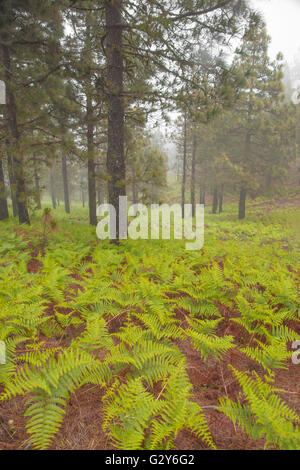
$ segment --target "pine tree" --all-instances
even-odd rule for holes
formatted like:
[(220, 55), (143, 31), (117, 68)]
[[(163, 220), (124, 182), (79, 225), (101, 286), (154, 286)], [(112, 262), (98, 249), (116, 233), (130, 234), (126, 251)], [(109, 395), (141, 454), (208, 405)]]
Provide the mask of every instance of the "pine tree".
[[(124, 126), (125, 111), (124, 100), (125, 65), (127, 60), (133, 56), (152, 68), (154, 74), (152, 78), (157, 80), (156, 92), (151, 96), (151, 100), (157, 100), (170, 99), (180, 83), (186, 83), (185, 77), (186, 71), (191, 65), (186, 55), (188, 49), (193, 50), (199, 43), (199, 38), (204, 34), (216, 36), (216, 29), (219, 41), (225, 38), (227, 34), (233, 34), (237, 33), (236, 26), (245, 7), (244, 2), (238, 1), (206, 1), (184, 2), (180, 0), (163, 4), (152, 0), (148, 1), (128, 2), (124, 0), (105, 0), (106, 24), (106, 33), (108, 104), (108, 142), (107, 165), (109, 177), (109, 200), (117, 209), (119, 196), (124, 195), (126, 190), (125, 177)], [(133, 41), (131, 32), (135, 33)]]
[(255, 195), (260, 191), (271, 186), (272, 180), (277, 181), (288, 161), (290, 146), (289, 138), (293, 130), (290, 119), (285, 123), (290, 110), (284, 102), (284, 97), (282, 79), (283, 78), (281, 56), (279, 55), (277, 61), (271, 62), (268, 56), (268, 47), (270, 39), (267, 35), (264, 24), (258, 16), (252, 15), (249, 27), (246, 29), (241, 47), (237, 50), (236, 63), (245, 77), (246, 81), (234, 112), (229, 118), (230, 125), (229, 134), (232, 138), (230, 155), (230, 159), (239, 181), (240, 196), (239, 201), (239, 218), (243, 219), (245, 215), (247, 193)]
[(96, 203), (97, 195), (96, 191), (97, 181), (97, 163), (96, 155), (99, 151), (99, 146), (102, 141), (101, 135), (103, 126), (106, 130), (105, 121), (101, 122), (106, 116), (105, 94), (106, 86), (103, 73), (105, 56), (102, 48), (104, 29), (104, 12), (98, 8), (98, 2), (92, 1), (81, 2), (80, 6), (73, 5), (71, 10), (67, 12), (66, 18), (73, 30), (66, 39), (65, 44), (72, 63), (69, 68), (70, 75), (76, 84), (76, 91), (74, 99), (81, 108), (75, 121), (77, 122), (77, 132), (80, 136), (80, 144), (85, 150), (85, 156), (87, 163), (87, 171), (89, 214), (90, 225), (97, 225)]
[(16, 202), (14, 209), (15, 214), (17, 209), (20, 223), (30, 223), (28, 210), (27, 167), (28, 135), (32, 137), (32, 130), (44, 125), (43, 121), (49, 110), (46, 105), (48, 88), (50, 83), (50, 78), (60, 67), (60, 57), (53, 53), (57, 47), (57, 43), (63, 32), (63, 28), (59, 9), (54, 9), (51, 0), (42, 3), (14, 0), (10, 2), (2, 2), (0, 6), (0, 42), (1, 56), (0, 73), (6, 84), (5, 122), (6, 126), (8, 165), (13, 203)]

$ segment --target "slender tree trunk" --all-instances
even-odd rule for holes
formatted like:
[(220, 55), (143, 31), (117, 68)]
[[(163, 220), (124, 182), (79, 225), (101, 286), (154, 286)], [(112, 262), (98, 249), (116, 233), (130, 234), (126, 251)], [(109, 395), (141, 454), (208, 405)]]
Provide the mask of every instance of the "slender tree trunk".
[(124, 139), (124, 125), (125, 117), (123, 99), (123, 85), (124, 67), (122, 54), (123, 38), (122, 10), (123, 4), (123, 0), (106, 0), (105, 4), (106, 16), (106, 39), (107, 61), (108, 99), (108, 138), (107, 161), (107, 169), (109, 177), (108, 185), (109, 203), (115, 207), (117, 224), (116, 229), (116, 238), (120, 239), (119, 224), (120, 219), (119, 208), (119, 196), (126, 196), (126, 173), (125, 162)]
[(205, 184), (201, 185), (200, 192), (200, 204), (205, 205), (206, 197), (205, 186), (203, 185)]
[(214, 214), (216, 214), (218, 209), (218, 190), (217, 186), (215, 186), (213, 191), (213, 195), (212, 212)]
[(63, 155), (62, 158), (62, 174), (63, 180), (64, 196), (65, 210), (67, 214), (70, 214), (70, 204), (69, 193), (68, 180), (67, 161), (66, 155)]
[[(239, 201), (239, 212), (238, 216), (240, 220), (244, 219), (246, 215), (246, 198), (247, 194), (246, 183), (245, 181), (242, 181), (241, 185)], [(244, 170), (247, 169), (246, 163), (249, 158), (251, 158), (251, 133), (247, 132), (245, 141), (244, 158)], [(252, 107), (253, 105), (251, 100), (250, 99), (249, 108), (249, 126), (251, 126), (251, 119)]]
[(135, 168), (133, 168), (132, 173), (132, 192), (133, 204), (137, 204), (138, 202), (138, 195), (136, 179), (136, 173)]
[(192, 160), (191, 179), (191, 195), (192, 213), (193, 218), (195, 215), (195, 179), (196, 161), (197, 143), (197, 139), (195, 135), (194, 134), (193, 141)]
[(9, 218), (9, 215), (7, 201), (5, 184), (4, 175), (3, 169), (2, 158), (0, 158), (0, 220), (4, 220)]
[(243, 186), (240, 191), (239, 206), (239, 218), (240, 220), (245, 218), (246, 214), (246, 200), (247, 192), (245, 188)]
[(36, 166), (34, 168), (34, 173), (35, 191), (35, 197), (38, 210), (42, 208), (41, 203), (40, 186), (39, 182), (39, 178)]
[(25, 224), (30, 224), (29, 214), (28, 212), (27, 205), (26, 188), (24, 170), (24, 159), (23, 150), (19, 140), (19, 131), (17, 121), (17, 111), (15, 99), (12, 89), (12, 80), (13, 76), (11, 66), (10, 55), (10, 51), (7, 45), (7, 34), (2, 34), (1, 37), (2, 42), (1, 46), (4, 69), (4, 75), (6, 83), (6, 108), (10, 138), (10, 146), (13, 148), (14, 154), (13, 158), (11, 153), (11, 157), (14, 161), (14, 165), (16, 182), (16, 195), (18, 211), (19, 221), (20, 224), (27, 223)]
[(97, 162), (97, 168), (95, 169), (96, 173), (96, 193), (97, 207), (101, 205), (104, 200), (103, 183), (103, 182), (101, 174), (101, 159), (98, 159)]
[[(7, 154), (7, 159), (8, 171), (10, 187), (11, 198), (13, 211), (13, 217), (17, 217), (18, 215), (18, 209), (16, 195), (16, 182), (14, 170), (13, 166), (13, 162), (8, 149)], [(8, 142), (6, 146), (9, 146)]]
[(35, 197), (37, 208), (40, 209), (42, 208), (41, 203), (40, 185), (40, 181), (38, 173), (38, 167), (37, 162), (36, 155), (34, 155), (34, 175), (35, 193)]
[(134, 204), (138, 204), (139, 196), (139, 194), (137, 188), (136, 182), (134, 182), (132, 186), (133, 196), (133, 202)]
[(94, 147), (94, 126), (90, 119), (89, 115), (87, 118), (88, 122), (87, 140), (88, 156), (88, 188), (89, 210), (89, 217), (90, 225), (97, 226), (97, 215), (96, 192), (96, 174), (95, 170)]
[(205, 205), (206, 201), (206, 191), (207, 169), (205, 161), (204, 164), (200, 165), (202, 166), (202, 174), (200, 180), (200, 204)]
[(97, 224), (97, 211), (96, 196), (95, 175), (95, 168), (94, 159), (89, 157), (88, 162), (88, 184), (89, 206), (89, 215), (90, 225), (96, 226)]
[(176, 163), (176, 181), (179, 182), (180, 180), (180, 165), (179, 158)]
[(84, 179), (82, 175), (81, 176), (81, 194), (82, 206), (85, 207), (85, 200), (84, 185)]
[(53, 164), (50, 169), (50, 190), (52, 202), (53, 209), (56, 209), (56, 197), (55, 186), (54, 171)]
[(184, 217), (185, 194), (186, 182), (186, 172), (187, 152), (187, 113), (185, 110), (184, 119), (184, 140), (183, 159), (183, 166), (182, 185), (182, 193), (181, 197), (182, 211), (182, 216)]
[(92, 95), (92, 81), (91, 68), (92, 64), (91, 45), (90, 15), (88, 15), (86, 22), (86, 42), (85, 46), (87, 63), (89, 68), (87, 81), (86, 82), (86, 106), (87, 136), (88, 169), (88, 190), (89, 212), (89, 219), (90, 225), (95, 226), (97, 225), (97, 214), (96, 191), (96, 169), (95, 160), (94, 137), (94, 115)]
[(224, 186), (222, 183), (219, 193), (219, 213), (222, 213), (223, 211), (223, 198)]

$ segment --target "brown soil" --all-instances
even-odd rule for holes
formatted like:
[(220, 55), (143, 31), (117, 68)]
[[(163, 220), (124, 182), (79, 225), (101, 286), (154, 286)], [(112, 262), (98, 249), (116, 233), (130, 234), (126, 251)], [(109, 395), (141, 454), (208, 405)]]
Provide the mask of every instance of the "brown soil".
[[(240, 370), (254, 370), (262, 376), (263, 372), (262, 368), (235, 349), (230, 350), (219, 363), (216, 359), (209, 359), (205, 362), (201, 359), (200, 355), (188, 341), (178, 341), (177, 344), (187, 357), (189, 377), (193, 386), (194, 399), (202, 407), (207, 419), (217, 449), (224, 450), (246, 450), (263, 449), (264, 441), (254, 441), (246, 436), (239, 427), (235, 427), (227, 417), (216, 409), (219, 398), (226, 395), (233, 400), (237, 399), (240, 391), (239, 387), (230, 370), (228, 364)], [(102, 401), (104, 390), (94, 385), (86, 385), (77, 391), (70, 399), (63, 424), (50, 449), (108, 449), (113, 449), (106, 435), (102, 429)], [(30, 447), (25, 429), (25, 421), (23, 417), (25, 398), (19, 397), (14, 399), (0, 403), (0, 449), (25, 449)], [(290, 365), (289, 369), (277, 371), (275, 385), (284, 390), (282, 397), (286, 402), (296, 413), (300, 414), (300, 366)], [(188, 432), (180, 432), (176, 440), (176, 448), (183, 450), (194, 450), (207, 448), (202, 441)], [(218, 334), (230, 334), (234, 336), (236, 345), (240, 344), (241, 333), (240, 326), (227, 320), (225, 312), (226, 307), (220, 306), (225, 318), (220, 324)], [(48, 339), (43, 337), (47, 347), (68, 346), (70, 338), (55, 338)], [(115, 318), (110, 325), (113, 331), (118, 330), (122, 324), (121, 318)], [(161, 389), (160, 384), (156, 384), (154, 392), (158, 395)], [(53, 305), (49, 305), (48, 312), (53, 309)], [(76, 333), (72, 331), (71, 337)]]

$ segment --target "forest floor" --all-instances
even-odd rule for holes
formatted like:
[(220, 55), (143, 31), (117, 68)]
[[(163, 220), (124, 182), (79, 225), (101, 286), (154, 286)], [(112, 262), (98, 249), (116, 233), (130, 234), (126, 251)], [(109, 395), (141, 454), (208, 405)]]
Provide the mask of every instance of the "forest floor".
[[(62, 316), (79, 319), (92, 300), (85, 301), (84, 295), (94, 289), (93, 293), (98, 303), (102, 288), (94, 282), (104, 268), (116, 285), (124, 286), (126, 276), (147, 277), (157, 284), (170, 304), (177, 323), (184, 332), (189, 328), (188, 311), (176, 300), (183, 295), (181, 290), (173, 288), (175, 268), (180, 262), (186, 271), (186, 280), (192, 269), (194, 277), (210, 276), (208, 303), (217, 308), (219, 321), (215, 334), (220, 337), (232, 336), (234, 346), (218, 358), (213, 356), (206, 359), (189, 339), (173, 338), (172, 343), (186, 356), (186, 368), (192, 387), (193, 400), (200, 405), (207, 420), (210, 432), (217, 449), (251, 450), (264, 448), (265, 440), (261, 438), (254, 440), (219, 410), (219, 399), (225, 396), (235, 401), (241, 398), (241, 389), (228, 364), (241, 371), (255, 371), (262, 379), (266, 374), (265, 365), (254, 360), (245, 353), (245, 348), (254, 345), (257, 337), (235, 320), (247, 314), (242, 309), (245, 298), (255, 311), (262, 303), (266, 313), (270, 307), (269, 297), (276, 292), (277, 304), (272, 306), (278, 312), (284, 309), (299, 311), (300, 259), (300, 195), (295, 191), (291, 196), (270, 201), (261, 201), (250, 204), (247, 219), (241, 222), (236, 220), (236, 207), (226, 205), (223, 215), (206, 215), (205, 245), (201, 252), (185, 253), (181, 242), (155, 244), (151, 242), (127, 242), (120, 247), (114, 247), (111, 255), (108, 245), (97, 240), (93, 230), (85, 224), (86, 214), (82, 208), (75, 208), (70, 217), (65, 217), (60, 207), (54, 214), (57, 224), (44, 238), (40, 214), (36, 214), (31, 227), (19, 227), (14, 221), (0, 225), (0, 266), (0, 307), (7, 303), (6, 290), (10, 296), (10, 310), (16, 304), (16, 312), (0, 314), (0, 340), (1, 336), (1, 322), (9, 321), (9, 314), (22, 315), (27, 308), (35, 314), (35, 305), (42, 309), (42, 316), (55, 319), (47, 328), (39, 327), (27, 337), (34, 336), (45, 348), (66, 348), (84, 332), (85, 323), (63, 322)], [(95, 384), (86, 384), (74, 392), (69, 400), (62, 425), (51, 444), (50, 449), (114, 449), (109, 433), (103, 430), (103, 398), (107, 390)], [(28, 398), (26, 394), (0, 402), (0, 449), (30, 449), (24, 412)], [(300, 416), (300, 365), (293, 365), (289, 355), (284, 364), (274, 365), (274, 385), (282, 390), (278, 396)], [(173, 444), (179, 449), (207, 449), (202, 440), (185, 430), (180, 430)], [(116, 335), (128, 321), (128, 316), (111, 314), (106, 317), (109, 334), (117, 341)], [(26, 341), (18, 343), (14, 358), (15, 365), (21, 367), (22, 361), (18, 359), (26, 349)], [(289, 318), (283, 324), (300, 336), (300, 322)], [(153, 389), (153, 394), (158, 398), (165, 391), (158, 380)], [(107, 356), (103, 348), (94, 348), (93, 355), (101, 360)], [(24, 291), (28, 291), (25, 300), (19, 300)], [(291, 341), (287, 341), (287, 350), (291, 353)], [(43, 290), (39, 291), (38, 285), (43, 286)]]

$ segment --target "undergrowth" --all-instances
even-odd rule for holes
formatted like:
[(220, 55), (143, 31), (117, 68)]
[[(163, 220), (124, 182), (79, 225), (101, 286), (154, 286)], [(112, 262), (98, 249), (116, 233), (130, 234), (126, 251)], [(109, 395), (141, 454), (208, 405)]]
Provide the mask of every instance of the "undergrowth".
[[(219, 216), (208, 216), (206, 220), (205, 245), (201, 251), (186, 252), (182, 241), (127, 241), (115, 246), (97, 240), (94, 230), (81, 221), (82, 212), (78, 209), (76, 214), (64, 221), (57, 215), (58, 224), (48, 236), (46, 250), (37, 250), (43, 231), (39, 215), (31, 227), (19, 227), (12, 221), (1, 224), (0, 303), (0, 340), (6, 344), (6, 364), (0, 366), (0, 400), (5, 401), (17, 396), (26, 396), (24, 411), (29, 443), (33, 448), (46, 449), (51, 445), (63, 421), (68, 401), (75, 391), (86, 384), (92, 384), (105, 391), (103, 401), (103, 428), (114, 447), (122, 449), (172, 449), (180, 431), (192, 432), (206, 448), (216, 449), (203, 408), (196, 402), (188, 371), (187, 358), (180, 345), (189, 341), (200, 361), (221, 360), (230, 351), (237, 351), (257, 364), (259, 372), (236, 369), (228, 363), (240, 390), (237, 402), (224, 395), (215, 406), (253, 439), (264, 439), (266, 448), (300, 449), (299, 417), (283, 400), (274, 383), (277, 371), (291, 364), (291, 342), (300, 338), (293, 325), (299, 324), (300, 304), (299, 291), (300, 275), (300, 258), (299, 243), (291, 225), (295, 214), (278, 212), (266, 217), (258, 212), (242, 223), (235, 222), (231, 211)], [(223, 323), (239, 325), (242, 333), (238, 338), (221, 332)], [(225, 319), (220, 306), (226, 307), (229, 317)], [(29, 270), (30, 263), (37, 267)]]

